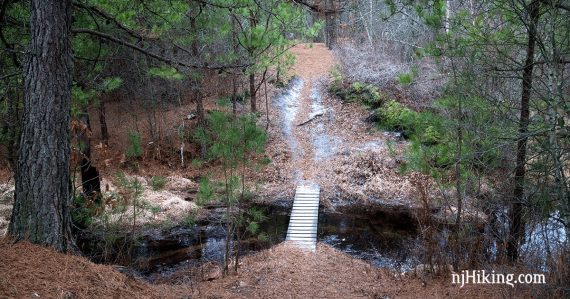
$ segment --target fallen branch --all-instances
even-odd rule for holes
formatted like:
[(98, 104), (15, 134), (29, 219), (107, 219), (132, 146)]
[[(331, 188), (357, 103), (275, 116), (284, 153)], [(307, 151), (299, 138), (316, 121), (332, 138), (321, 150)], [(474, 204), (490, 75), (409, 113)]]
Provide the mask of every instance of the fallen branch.
[(324, 111), (320, 111), (316, 113), (311, 115), (307, 120), (299, 124), (298, 125), (298, 126), (302, 126), (314, 120), (316, 117), (321, 116), (324, 114)]

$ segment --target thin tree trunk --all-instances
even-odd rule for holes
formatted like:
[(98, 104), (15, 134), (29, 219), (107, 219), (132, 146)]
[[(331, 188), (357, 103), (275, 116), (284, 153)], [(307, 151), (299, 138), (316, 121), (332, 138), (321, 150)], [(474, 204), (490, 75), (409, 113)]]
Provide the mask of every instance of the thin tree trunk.
[(249, 76), (249, 82), (250, 96), (251, 112), (257, 112), (256, 99), (256, 93), (257, 91), (255, 85), (255, 73), (251, 73)]
[(101, 195), (100, 177), (97, 168), (92, 165), (91, 156), (91, 148), (89, 135), (91, 130), (89, 115), (86, 111), (80, 114), (80, 119), (82, 126), (78, 138), (80, 146), (80, 155), (81, 153), (80, 167), (82, 182), (83, 195), (93, 200), (98, 204), (100, 204), (100, 193)]
[(21, 122), (19, 118), (18, 105), (19, 100), (18, 92), (11, 88), (10, 87), (8, 95), (6, 98), (6, 115), (2, 129), (4, 135), (7, 136), (7, 142), (6, 146), (7, 150), (7, 158), (9, 165), (14, 172), (16, 172), (18, 156), (18, 130)]
[(60, 251), (70, 250), (73, 245), (70, 227), (71, 221), (69, 208), (71, 200), (70, 191), (70, 173), (69, 160), (70, 150), (69, 129), (72, 75), (71, 26), (71, 0), (31, 0), (30, 43), (29, 52), (24, 70), (24, 109), (16, 181), (16, 186), (12, 216), (8, 231), (16, 240), (28, 240), (34, 243), (50, 246)]
[(528, 38), (526, 60), (522, 79), (521, 108), (519, 124), (519, 131), (514, 182), (515, 184), (513, 192), (512, 206), (510, 212), (509, 218), (511, 222), (510, 225), (509, 238), (507, 246), (507, 255), (511, 261), (516, 261), (519, 256), (519, 244), (524, 235), (524, 230), (525, 224), (523, 218), (523, 209), (525, 185), (526, 163), (526, 149), (528, 138), (529, 112), (529, 105), (532, 88), (535, 46), (536, 42), (537, 25), (539, 17), (540, 1), (533, 1), (527, 8), (530, 18), (528, 26)]
[(267, 80), (264, 80), (264, 91), (265, 97), (266, 115), (266, 126), (265, 130), (267, 133), (269, 126), (270, 122), (270, 118), (269, 113), (270, 113), (268, 103), (267, 85)]
[(450, 0), (445, 0), (445, 32), (449, 34), (450, 26), (451, 8), (450, 4)]
[(455, 167), (456, 178), (457, 204), (456, 227), (458, 230), (460, 227), (462, 210), (463, 200), (462, 175), (461, 177), (462, 165), (462, 153), (463, 133), (463, 129), (462, 127), (463, 123), (462, 110), (461, 99), (459, 99), (458, 104), (458, 119), (459, 121), (457, 129), (457, 143), (458, 141), (457, 150), (457, 159)]
[(336, 44), (336, 40), (337, 36), (336, 32), (337, 22), (337, 16), (336, 9), (335, 0), (329, 0), (325, 2), (325, 8), (330, 11), (325, 12), (325, 20), (326, 42), (327, 48), (332, 49)]
[(227, 223), (226, 233), (225, 246), (225, 254), (224, 258), (223, 273), (225, 277), (228, 274), (229, 270), (230, 249), (231, 237), (233, 233), (233, 230), (231, 216), (230, 196), (229, 192), (229, 186), (227, 170), (224, 164), (224, 170), (226, 197), (226, 216), (228, 220)]
[(233, 74), (232, 77), (232, 94), (231, 98), (232, 102), (232, 112), (233, 116), (236, 116), (237, 114), (237, 87), (236, 76), (238, 75)]
[[(195, 93), (196, 97), (195, 96), (196, 101), (197, 117), (198, 126), (203, 129), (207, 128), (206, 127), (205, 113), (204, 111), (202, 94), (199, 90), (200, 88), (198, 87)], [(207, 147), (206, 143), (202, 142), (201, 141), (200, 148), (200, 155), (203, 160), (206, 156), (207, 152)]]
[[(235, 117), (237, 114), (237, 105), (238, 87), (238, 83), (237, 81), (240, 75), (237, 72), (232, 74), (232, 112)], [(237, 34), (238, 30), (237, 28), (236, 21), (233, 17), (232, 20), (232, 38), (233, 50), (235, 55), (238, 55), (239, 51), (239, 44)], [(239, 62), (239, 58), (238, 61), (236, 62)]]
[[(203, 96), (201, 90), (202, 85), (200, 77), (195, 80), (194, 88), (196, 104), (196, 108), (197, 120), (199, 128), (206, 129), (206, 124), (205, 113), (203, 103)], [(199, 59), (200, 54), (198, 50), (198, 42), (197, 38), (193, 38), (191, 45), (192, 56), (194, 56), (194, 59)], [(200, 156), (203, 160), (206, 156), (207, 152), (207, 145), (205, 142), (201, 142), (200, 147)], [(192, 17), (190, 20), (190, 25), (192, 32), (197, 32), (196, 17)]]
[(108, 145), (108, 141), (109, 137), (108, 127), (106, 121), (106, 114), (105, 105), (104, 101), (101, 101), (99, 107), (99, 119), (101, 134), (101, 136), (105, 144)]

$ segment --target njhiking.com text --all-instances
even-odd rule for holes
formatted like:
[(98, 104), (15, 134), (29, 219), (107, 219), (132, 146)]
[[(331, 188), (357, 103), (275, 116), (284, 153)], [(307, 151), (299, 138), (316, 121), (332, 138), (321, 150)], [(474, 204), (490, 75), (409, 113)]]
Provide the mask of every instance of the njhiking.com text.
[(462, 270), (461, 273), (452, 273), (452, 284), (460, 285), (460, 289), (467, 284), (505, 284), (514, 287), (515, 284), (545, 284), (546, 282), (545, 274), (534, 274), (530, 273), (524, 274), (513, 274), (497, 273), (493, 270), (489, 272), (485, 270)]

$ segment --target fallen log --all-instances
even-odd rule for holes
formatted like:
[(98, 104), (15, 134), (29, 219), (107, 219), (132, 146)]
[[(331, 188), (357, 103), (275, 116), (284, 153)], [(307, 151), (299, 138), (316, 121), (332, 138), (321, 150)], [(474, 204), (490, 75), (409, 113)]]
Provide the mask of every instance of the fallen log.
[(297, 125), (298, 126), (302, 126), (312, 121), (316, 118), (323, 115), (324, 113), (324, 111), (319, 111), (315, 113), (310, 115), (310, 117), (306, 120)]

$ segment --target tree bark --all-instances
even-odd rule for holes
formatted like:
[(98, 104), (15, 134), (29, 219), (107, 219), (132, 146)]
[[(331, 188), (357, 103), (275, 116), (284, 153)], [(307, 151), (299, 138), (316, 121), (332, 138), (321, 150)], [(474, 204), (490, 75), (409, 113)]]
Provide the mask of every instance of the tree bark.
[(23, 127), (20, 141), (15, 194), (13, 211), (8, 231), (16, 240), (27, 240), (34, 243), (50, 246), (60, 251), (70, 250), (73, 244), (70, 227), (71, 220), (69, 208), (71, 199), (70, 194), (70, 179), (69, 158), (70, 150), (69, 129), (72, 73), (71, 28), (71, 0), (30, 0), (31, 15), (30, 20), (30, 45), (25, 67)]
[(517, 151), (512, 206), (509, 215), (510, 222), (509, 238), (507, 246), (507, 256), (512, 261), (518, 260), (519, 254), (519, 244), (524, 235), (525, 224), (523, 217), (523, 209), (525, 185), (526, 165), (526, 149), (528, 138), (529, 112), (529, 105), (532, 88), (534, 61), (534, 55), (536, 42), (537, 26), (539, 17), (540, 1), (534, 1), (526, 7), (530, 18), (528, 26), (528, 39), (525, 65), (523, 70), (521, 100), (521, 107), (519, 123), (519, 134), (517, 146)]
[(337, 13), (336, 9), (335, 0), (328, 0), (325, 4), (325, 24), (326, 42), (326, 46), (331, 49), (336, 46), (337, 36)]
[[(237, 106), (238, 88), (237, 84), (238, 76), (237, 72), (233, 74), (232, 75), (232, 99), (231, 97), (232, 103), (232, 112), (233, 116), (237, 116)], [(236, 19), (232, 18), (232, 38), (233, 50), (235, 55), (238, 55), (239, 51), (239, 45), (237, 33), (238, 31), (236, 23)]]

